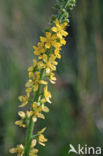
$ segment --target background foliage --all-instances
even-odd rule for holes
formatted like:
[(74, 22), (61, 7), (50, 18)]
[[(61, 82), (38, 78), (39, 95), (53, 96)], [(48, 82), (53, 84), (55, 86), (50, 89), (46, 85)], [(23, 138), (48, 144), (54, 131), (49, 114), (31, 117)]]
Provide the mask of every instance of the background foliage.
[[(62, 59), (59, 63), (57, 71), (57, 83), (54, 87), (50, 86), (53, 97), (53, 103), (50, 107), (51, 109), (50, 113), (46, 115), (46, 120), (44, 121), (39, 120), (35, 130), (47, 126), (46, 134), (49, 141), (46, 147), (39, 147), (40, 149), (39, 156), (67, 156), (70, 143), (77, 147), (77, 144), (92, 146), (102, 146), (103, 144), (103, 80), (103, 19), (103, 0), (79, 0), (76, 7), (71, 14), (71, 22), (67, 32), (71, 33), (67, 39), (67, 43), (62, 52)], [(18, 118), (17, 113), (17, 107), (19, 103), (17, 99), (18, 96), (24, 94), (24, 86), (27, 79), (27, 68), (31, 63), (33, 55), (32, 45), (39, 40), (39, 36), (43, 34), (43, 30), (47, 27), (51, 15), (55, 12), (51, 6), (54, 6), (56, 0), (25, 0), (1, 0), (0, 3), (0, 96), (1, 94), (0, 103), (0, 156), (7, 156), (9, 148), (24, 140), (24, 136), (25, 130), (21, 128), (17, 128), (13, 123)]]

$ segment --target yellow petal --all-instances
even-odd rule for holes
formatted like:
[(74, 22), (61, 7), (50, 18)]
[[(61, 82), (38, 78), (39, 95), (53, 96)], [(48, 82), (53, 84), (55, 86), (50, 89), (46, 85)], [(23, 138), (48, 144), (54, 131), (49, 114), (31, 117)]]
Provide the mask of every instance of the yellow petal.
[(24, 91), (26, 91), (26, 93), (28, 93), (32, 92), (32, 88), (28, 88)]
[(66, 43), (66, 41), (62, 38), (60, 41), (61, 44), (65, 45)]
[(22, 120), (19, 120), (15, 122), (15, 124), (21, 127), (25, 128), (26, 127), (26, 123), (25, 125)]
[(49, 112), (49, 108), (46, 106), (42, 105), (42, 110), (47, 113)]
[(34, 55), (38, 55), (36, 56), (40, 55), (40, 51), (34, 51)]
[(29, 72), (28, 76), (29, 74), (29, 78), (33, 77), (34, 75), (34, 73), (33, 72)]
[(46, 40), (46, 38), (41, 36), (40, 39), (41, 42), (45, 42)]
[(48, 83), (47, 82), (43, 80), (39, 80), (39, 83), (42, 84), (47, 85)]
[(18, 107), (23, 107), (27, 105), (28, 103), (28, 101), (27, 101), (23, 103)]
[(57, 28), (56, 27), (52, 27), (51, 29), (53, 32), (57, 32)]
[(62, 38), (62, 34), (58, 32), (57, 35), (58, 38)]
[(19, 111), (18, 114), (21, 118), (25, 118), (25, 113), (23, 111)]
[(48, 90), (47, 84), (44, 88), (44, 96), (47, 102), (51, 103), (50, 98), (51, 98), (51, 94)]
[(64, 28), (68, 25), (67, 21), (66, 23), (65, 21), (61, 26)]
[(38, 118), (46, 119), (45, 118), (45, 117), (42, 113), (38, 113)]
[(8, 151), (11, 153), (17, 153), (17, 148), (12, 148)]
[(33, 59), (33, 66), (35, 67), (37, 64), (37, 60), (35, 59)]
[(59, 21), (57, 18), (55, 22), (56, 26), (60, 26)]
[(39, 144), (43, 146), (45, 146), (45, 144), (39, 141)]
[(37, 156), (36, 152), (37, 153), (38, 153), (38, 149), (35, 148), (30, 151), (30, 156)]
[(41, 133), (40, 134), (44, 132), (46, 129), (46, 127), (42, 129), (37, 133)]
[(31, 65), (28, 69), (28, 72), (32, 72), (34, 69), (33, 65), (32, 67)]
[(20, 102), (24, 102), (26, 98), (24, 97), (26, 96), (19, 96), (18, 98)]
[(35, 145), (36, 146), (37, 141), (35, 140), (37, 139), (33, 139), (31, 143), (31, 144), (32, 149)]
[(52, 80), (49, 81), (53, 84), (56, 84), (56, 82)]
[(47, 140), (42, 133), (41, 135), (40, 133), (39, 140), (41, 142), (47, 142)]
[(46, 101), (44, 97), (42, 100), (41, 98), (41, 103), (45, 103)]
[(51, 37), (51, 33), (50, 32), (46, 32), (46, 37), (49, 38)]
[(44, 68), (44, 64), (41, 60), (39, 63), (38, 61), (38, 68), (40, 69)]
[(38, 118), (34, 117), (32, 119), (34, 123), (38, 120), (36, 119)]
[(34, 111), (37, 107), (38, 105), (38, 103), (37, 102), (33, 102), (32, 107)]
[(32, 87), (33, 83), (33, 81), (32, 80), (28, 80), (28, 81), (25, 85), (25, 87), (29, 88)]
[(45, 44), (45, 46), (48, 50), (51, 46), (51, 45), (49, 42)]
[(48, 57), (47, 56), (46, 54), (43, 54), (43, 58), (42, 56), (44, 62), (46, 62)]
[(66, 37), (68, 34), (67, 32), (63, 30), (62, 33), (62, 35)]
[(33, 49), (36, 50), (38, 48), (35, 46), (33, 46)]
[(30, 118), (33, 114), (33, 112), (31, 111), (27, 111), (26, 114), (27, 118)]
[(39, 60), (43, 58), (42, 57), (41, 54), (38, 58)]

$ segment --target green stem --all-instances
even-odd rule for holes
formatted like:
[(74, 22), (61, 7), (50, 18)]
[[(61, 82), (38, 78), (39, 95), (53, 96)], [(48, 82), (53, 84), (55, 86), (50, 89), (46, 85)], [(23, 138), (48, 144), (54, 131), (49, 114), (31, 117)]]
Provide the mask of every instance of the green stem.
[(66, 9), (68, 5), (71, 0), (66, 0), (66, 1), (63, 8), (65, 8)]
[[(25, 141), (25, 145), (24, 156), (29, 156), (30, 148), (31, 141), (34, 127), (34, 123), (32, 119), (32, 115), (29, 120), (29, 123), (27, 131), (27, 136)], [(34, 100), (35, 101), (37, 102), (38, 101), (41, 89), (41, 84), (39, 84), (39, 87), (37, 92), (36, 93)], [(40, 79), (43, 79), (45, 70), (46, 69), (42, 69), (41, 72)]]
[(27, 131), (27, 136), (25, 142), (25, 147), (24, 156), (29, 156), (30, 148), (31, 140), (34, 126), (34, 124), (32, 120), (32, 116), (29, 121), (29, 123)]

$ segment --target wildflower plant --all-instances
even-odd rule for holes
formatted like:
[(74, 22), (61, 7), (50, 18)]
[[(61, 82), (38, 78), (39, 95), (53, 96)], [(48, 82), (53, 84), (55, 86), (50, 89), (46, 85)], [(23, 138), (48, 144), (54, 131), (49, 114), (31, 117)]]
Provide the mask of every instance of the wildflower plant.
[(36, 46), (33, 46), (35, 59), (33, 59), (33, 63), (28, 69), (28, 80), (25, 86), (26, 87), (25, 91), (25, 95), (19, 97), (19, 102), (20, 100), (21, 104), (19, 107), (25, 107), (28, 105), (30, 106), (29, 109), (24, 112), (19, 110), (18, 114), (20, 118), (20, 120), (16, 121), (15, 124), (19, 126), (27, 129), (26, 137), (24, 145), (20, 144), (16, 148), (12, 148), (10, 149), (10, 153), (15, 153), (19, 156), (37, 156), (38, 152), (38, 149), (36, 148), (36, 144), (41, 144), (39, 145), (45, 146), (45, 142), (47, 142), (47, 140), (44, 136), (43, 132), (47, 129), (45, 128), (44, 128), (36, 133), (37, 134), (33, 134), (34, 130), (34, 127), (36, 123), (39, 118), (44, 119), (45, 119), (45, 117), (44, 113), (48, 113), (49, 109), (46, 105), (46, 103), (51, 103), (51, 97), (52, 97), (50, 92), (48, 89), (48, 83), (50, 82), (55, 85), (56, 79), (55, 74), (57, 63), (58, 65), (57, 59), (61, 59), (61, 55), (60, 53), (62, 45), (63, 47), (66, 43), (65, 37), (68, 35), (66, 28), (68, 26), (69, 22), (69, 15), (68, 10), (72, 9), (75, 5), (75, 0), (58, 0), (55, 7), (57, 10), (57, 14), (52, 16), (50, 23), (50, 25), (48, 29), (46, 29), (45, 34), (44, 36), (40, 36), (40, 40)]

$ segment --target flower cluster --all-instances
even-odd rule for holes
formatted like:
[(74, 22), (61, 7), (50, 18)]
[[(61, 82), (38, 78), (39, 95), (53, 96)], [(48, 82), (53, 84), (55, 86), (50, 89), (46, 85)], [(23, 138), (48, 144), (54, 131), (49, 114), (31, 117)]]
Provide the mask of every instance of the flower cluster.
[(34, 147), (38, 144), (37, 143), (43, 146), (45, 146), (45, 142), (47, 142), (47, 140), (44, 136), (44, 132), (46, 128), (43, 128), (43, 129), (39, 131), (34, 135), (33, 134), (34, 123), (36, 123), (38, 119), (38, 118), (45, 119), (45, 114), (43, 113), (48, 113), (49, 109), (46, 105), (46, 103), (51, 103), (51, 93), (48, 89), (48, 84), (49, 82), (53, 84), (55, 84), (56, 80), (55, 74), (57, 63), (58, 65), (57, 59), (61, 59), (61, 53), (60, 55), (61, 47), (66, 44), (65, 37), (69, 34), (66, 32), (66, 28), (69, 22), (68, 17), (70, 16), (69, 15), (66, 9), (70, 9), (74, 6), (75, 2), (75, 0), (57, 0), (57, 4), (56, 7), (58, 11), (58, 13), (56, 16), (52, 16), (51, 20), (50, 22), (52, 26), (47, 30), (45, 31), (45, 35), (40, 37), (40, 40), (36, 46), (33, 46), (35, 59), (34, 57), (33, 61), (33, 65), (28, 68), (28, 80), (25, 86), (26, 87), (25, 91), (25, 95), (18, 98), (21, 103), (19, 107), (24, 107), (28, 105), (30, 106), (28, 110), (24, 111), (19, 111), (18, 114), (20, 118), (20, 120), (16, 121), (15, 124), (23, 128), (28, 127), (27, 130), (27, 134), (25, 143), (24, 147), (21, 143), (19, 146), (18, 144), (16, 148), (9, 149), (11, 153), (15, 153), (19, 156), (37, 156), (38, 151), (39, 150)]
[[(14, 153), (12, 154), (17, 153), (17, 156), (23, 156), (24, 154), (24, 146), (22, 144), (18, 145), (16, 148), (12, 148), (8, 151), (10, 151), (10, 153)], [(36, 144), (37, 144), (37, 140), (36, 139), (32, 139), (30, 146), (30, 151), (29, 156), (37, 156), (38, 151), (39, 150), (35, 148)], [(44, 144), (47, 140), (42, 133), (44, 132), (46, 128), (44, 128), (35, 135), (38, 136), (38, 140), (39, 144), (42, 144), (40, 145), (45, 146), (45, 144)]]
[[(34, 55), (38, 56), (37, 57), (36, 59), (33, 59), (33, 65), (28, 68), (28, 75), (29, 79), (26, 84), (26, 91), (25, 89), (26, 95), (18, 97), (21, 103), (22, 104), (18, 107), (23, 107), (27, 105), (27, 104), (31, 104), (31, 109), (26, 111), (26, 112), (21, 111), (17, 112), (21, 119), (15, 122), (15, 124), (21, 127), (24, 127), (24, 129), (27, 125), (27, 121), (31, 116), (34, 123), (35, 122), (36, 122), (38, 118), (45, 119), (44, 112), (46, 113), (49, 112), (49, 108), (45, 105), (46, 102), (51, 103), (51, 95), (50, 91), (48, 91), (48, 80), (53, 84), (55, 84), (56, 78), (54, 73), (56, 70), (57, 63), (57, 59), (60, 59), (61, 57), (60, 51), (62, 46), (66, 44), (64, 37), (65, 37), (69, 34), (65, 31), (66, 25), (67, 27), (67, 22), (60, 23), (58, 19), (55, 20), (55, 25), (52, 27), (50, 31), (46, 31), (45, 34), (45, 36), (41, 36), (40, 38), (40, 42), (36, 45), (38, 46), (33, 46), (34, 51)], [(44, 142), (48, 141), (47, 140), (42, 133), (44, 132), (45, 128), (39, 132), (38, 133), (36, 142), (37, 142), (42, 145), (45, 146)], [(11, 149), (10, 152), (12, 153), (17, 152), (19, 156), (19, 155), (23, 155), (23, 149), (24, 149), (23, 145), (20, 145), (16, 147), (18, 148)], [(44, 85), (42, 86), (42, 90), (39, 94), (39, 95), (38, 99), (34, 99), (34, 97), (33, 95), (37, 93), (40, 89), (41, 85)], [(30, 155), (36, 154), (38, 150), (32, 149), (35, 146), (31, 145)], [(45, 81), (43, 78), (45, 75)], [(41, 74), (42, 72), (42, 76)]]

